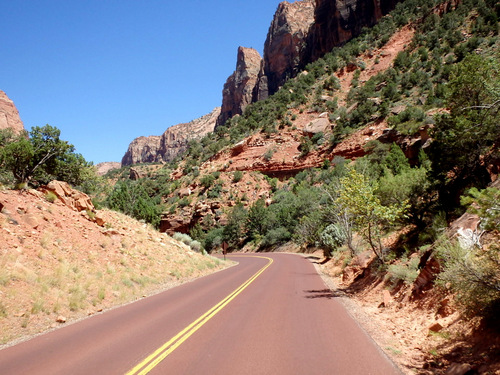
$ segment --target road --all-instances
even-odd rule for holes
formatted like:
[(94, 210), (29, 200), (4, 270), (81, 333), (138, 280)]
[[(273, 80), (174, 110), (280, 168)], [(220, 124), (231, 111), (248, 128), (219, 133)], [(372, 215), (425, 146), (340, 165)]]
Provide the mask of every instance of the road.
[(228, 256), (240, 263), (236, 266), (144, 299), (100, 314), (0, 351), (0, 374), (129, 374), (271, 374), (364, 374), (401, 374), (328, 290), (312, 264), (302, 256), (290, 254), (255, 255)]

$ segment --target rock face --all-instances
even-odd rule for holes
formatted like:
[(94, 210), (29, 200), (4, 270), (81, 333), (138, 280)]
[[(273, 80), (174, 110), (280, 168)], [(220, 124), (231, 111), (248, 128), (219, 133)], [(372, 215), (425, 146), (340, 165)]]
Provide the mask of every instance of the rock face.
[(222, 113), (217, 122), (217, 126), (222, 125), (230, 118), (237, 114), (241, 114), (243, 110), (249, 103), (265, 99), (276, 92), (288, 79), (296, 76), (307, 64), (316, 60), (337, 46), (341, 45), (359, 34), (363, 27), (373, 26), (381, 17), (391, 11), (400, 0), (303, 0), (290, 3), (286, 1), (279, 4), (268, 32), (264, 47), (264, 54), (259, 72), (257, 67), (260, 57), (255, 50), (239, 47), (236, 71), (228, 78), (223, 90)]
[(4, 129), (11, 128), (15, 133), (19, 133), (25, 130), (23, 123), (20, 118), (19, 113), (16, 107), (13, 102), (6, 94), (6, 93), (0, 90), (0, 129)]
[(309, 31), (307, 38), (307, 46), (302, 61), (302, 66), (321, 57), (326, 53), (331, 51), (333, 47), (341, 45), (353, 37), (358, 36), (363, 27), (368, 27), (372, 26), (383, 16), (391, 11), (400, 0), (316, 0), (316, 7), (314, 13), (314, 22)]
[(121, 163), (117, 162), (103, 162), (95, 165), (96, 171), (96, 173), (100, 176), (102, 176), (114, 169), (118, 169), (121, 167)]
[(188, 123), (178, 124), (169, 128), (160, 136), (139, 137), (132, 141), (126, 153), (122, 159), (122, 166), (141, 163), (162, 162), (171, 161), (180, 153), (186, 149), (189, 140), (202, 137), (208, 133), (214, 130), (215, 124), (220, 113), (220, 107), (217, 107), (210, 113)]
[(126, 153), (122, 159), (122, 165), (130, 165), (140, 163), (148, 163), (157, 162), (161, 160), (161, 155), (159, 155), (159, 152), (161, 136), (142, 136), (133, 140), (130, 144)]
[[(280, 3), (274, 17), (268, 32), (264, 47), (264, 63), (263, 72), (267, 79), (267, 87), (268, 95), (275, 93), (289, 78), (293, 77), (298, 73), (305, 47), (306, 47), (306, 38), (314, 20), (314, 10), (315, 12), (314, 0), (305, 0), (292, 3), (284, 2)], [(262, 87), (259, 91), (265, 91)]]
[(242, 114), (247, 105), (254, 101), (253, 94), (255, 88), (258, 80), (258, 76), (261, 69), (261, 63), (262, 59), (260, 55), (256, 50), (251, 48), (239, 47), (238, 49), (236, 69), (234, 73), (229, 77), (224, 85), (223, 92), (223, 99), (220, 116), (218, 117), (216, 126), (222, 125), (230, 118), (238, 114)]

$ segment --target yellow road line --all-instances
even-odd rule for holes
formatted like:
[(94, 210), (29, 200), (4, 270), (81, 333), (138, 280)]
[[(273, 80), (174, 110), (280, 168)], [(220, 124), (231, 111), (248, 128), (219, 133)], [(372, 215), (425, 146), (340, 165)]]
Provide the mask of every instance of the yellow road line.
[(251, 256), (254, 257), (267, 259), (269, 262), (235, 290), (226, 297), (220, 302), (214, 306), (179, 333), (159, 348), (131, 370), (125, 374), (127, 375), (144, 375), (148, 373), (164, 359), (214, 316), (220, 311), (247, 287), (270, 266), (274, 262), (271, 258), (259, 256)]

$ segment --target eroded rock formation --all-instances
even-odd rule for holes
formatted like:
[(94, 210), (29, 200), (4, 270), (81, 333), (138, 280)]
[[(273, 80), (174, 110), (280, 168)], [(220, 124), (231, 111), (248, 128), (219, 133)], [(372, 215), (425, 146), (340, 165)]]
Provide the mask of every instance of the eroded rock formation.
[(189, 140), (202, 137), (208, 133), (214, 130), (215, 124), (220, 113), (220, 107), (217, 107), (210, 113), (188, 123), (177, 124), (169, 128), (160, 136), (139, 137), (132, 141), (126, 153), (122, 159), (122, 165), (131, 165), (140, 163), (163, 162), (171, 161), (178, 155), (186, 149)]
[(122, 159), (122, 165), (130, 165), (140, 163), (147, 163), (158, 162), (162, 160), (159, 152), (161, 136), (142, 136), (133, 140), (130, 144), (126, 153)]
[(103, 176), (104, 175), (110, 171), (115, 169), (119, 169), (121, 167), (121, 163), (117, 162), (103, 162), (95, 165), (96, 171), (96, 172), (99, 176)]
[(0, 90), (0, 129), (4, 129), (11, 128), (15, 133), (19, 133), (25, 130), (23, 123), (20, 118), (19, 113), (14, 103), (6, 94), (6, 93)]
[(262, 59), (260, 55), (256, 50), (251, 48), (239, 47), (238, 49), (236, 69), (234, 73), (229, 77), (224, 85), (223, 92), (223, 98), (220, 117), (217, 120), (217, 126), (223, 125), (228, 119), (238, 114), (242, 114), (247, 105), (254, 102), (253, 93), (256, 86), (261, 68), (261, 63)]
[(270, 26), (264, 47), (264, 67), (263, 72), (267, 79), (268, 94), (271, 95), (277, 91), (289, 78), (293, 77), (298, 73), (305, 47), (306, 47), (306, 38), (314, 20), (314, 10), (315, 12), (314, 0), (304, 0), (291, 3), (285, 1), (280, 3)]
[(335, 47), (343, 44), (360, 33), (363, 27), (373, 26), (381, 17), (391, 11), (400, 0), (303, 0), (290, 3), (286, 1), (279, 4), (268, 32), (264, 47), (264, 53), (260, 67), (260, 72), (257, 68), (260, 57), (256, 50), (239, 47), (236, 71), (229, 77), (223, 89), (222, 112), (217, 122), (217, 126), (223, 125), (227, 120), (235, 115), (240, 114), (249, 103), (265, 99), (276, 92), (288, 79), (296, 76), (308, 63), (316, 60)]

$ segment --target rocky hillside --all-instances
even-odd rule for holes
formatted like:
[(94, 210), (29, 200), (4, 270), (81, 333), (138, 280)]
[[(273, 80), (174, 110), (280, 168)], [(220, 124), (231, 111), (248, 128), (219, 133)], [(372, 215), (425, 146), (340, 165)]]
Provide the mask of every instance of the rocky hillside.
[(98, 313), (114, 306), (125, 303), (207, 273), (223, 265), (217, 260), (192, 251), (188, 246), (154, 230), (150, 227), (122, 214), (107, 210), (95, 210), (87, 195), (70, 188), (66, 183), (53, 182), (41, 190), (0, 191), (0, 236), (2, 243), (0, 254), (0, 346), (61, 325), (79, 318)]
[(11, 128), (14, 132), (18, 133), (25, 130), (23, 123), (21, 119), (18, 111), (14, 103), (6, 94), (6, 93), (0, 90), (0, 129), (6, 129)]
[(187, 123), (178, 124), (170, 127), (160, 136), (141, 136), (132, 141), (121, 162), (123, 166), (141, 163), (166, 162), (172, 161), (178, 155), (186, 149), (189, 140), (201, 138), (208, 133), (213, 131), (221, 109), (217, 107), (210, 113), (206, 115)]
[[(354, 160), (367, 154), (366, 145), (371, 141), (378, 141), (388, 144), (397, 142), (409, 158), (415, 158), (422, 146), (429, 138), (426, 130), (411, 136), (405, 136), (395, 131), (383, 120), (378, 120), (354, 132), (333, 147), (324, 140), (333, 136), (336, 125), (327, 112), (318, 112), (310, 109), (306, 111), (299, 108), (290, 111), (290, 124), (277, 132), (254, 134), (233, 145), (222, 150), (200, 165), (199, 169), (200, 177), (195, 179), (185, 177), (183, 164), (172, 174), (182, 189), (173, 191), (165, 201), (172, 202), (178, 199), (185, 199), (184, 208), (174, 213), (163, 213), (160, 230), (172, 234), (176, 232), (188, 233), (198, 223), (203, 223), (208, 215), (216, 226), (226, 224), (226, 217), (224, 213), (239, 201), (246, 207), (250, 207), (256, 200), (271, 197), (269, 179), (286, 180), (307, 169), (323, 167), (325, 160), (332, 162), (335, 157)], [(398, 54), (408, 46), (414, 34), (414, 29), (407, 27), (395, 33), (384, 46), (360, 57), (367, 67), (361, 75), (364, 81), (389, 68)], [(339, 102), (345, 101), (355, 73), (344, 68), (336, 73), (341, 87), (337, 95)], [(305, 139), (313, 139), (315, 135), (323, 141), (313, 145), (308, 153), (304, 153), (301, 146)], [(202, 183), (203, 175), (218, 174), (218, 185), (208, 187)], [(220, 191), (214, 203), (209, 192), (216, 187)], [(244, 177), (237, 181), (233, 178), (236, 172), (242, 172)]]
[[(217, 122), (217, 126), (223, 125), (226, 120), (237, 114), (241, 114), (251, 98), (253, 102), (265, 99), (276, 92), (289, 79), (296, 76), (309, 63), (315, 61), (334, 48), (343, 44), (359, 34), (363, 28), (372, 26), (384, 15), (390, 12), (400, 0), (366, 1), (351, 0), (347, 1), (323, 1), (303, 0), (290, 3), (286, 1), (280, 3), (271, 23), (264, 46), (264, 55), (260, 62), (261, 69), (257, 69), (260, 57), (256, 51), (249, 53), (248, 49), (239, 48), (236, 70), (228, 79), (223, 89), (222, 112)], [(241, 51), (248, 51), (245, 55)]]
[[(241, 115), (248, 104), (262, 100), (273, 94), (290, 78), (294, 77), (310, 62), (322, 56), (335, 46), (339, 46), (360, 33), (363, 27), (372, 26), (384, 15), (393, 9), (398, 0), (388, 0), (367, 2), (359, 0), (314, 2), (314, 0), (303, 0), (290, 3), (286, 1), (279, 4), (270, 26), (264, 46), (264, 54), (262, 58), (257, 51), (251, 48), (238, 47), (236, 69), (223, 86), (221, 112), (216, 114), (217, 109), (210, 114), (187, 124), (181, 124), (171, 127), (161, 136), (142, 136), (132, 141), (122, 160), (122, 165), (130, 165), (140, 163), (164, 162), (173, 160), (180, 152), (185, 150), (188, 139), (195, 138), (212, 130), (211, 125), (222, 126), (229, 119), (237, 115)], [(216, 116), (216, 123), (212, 124), (212, 116)], [(206, 121), (202, 131), (199, 125)], [(184, 138), (184, 134), (194, 134)]]

